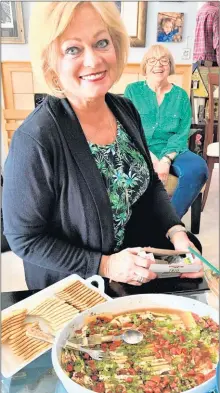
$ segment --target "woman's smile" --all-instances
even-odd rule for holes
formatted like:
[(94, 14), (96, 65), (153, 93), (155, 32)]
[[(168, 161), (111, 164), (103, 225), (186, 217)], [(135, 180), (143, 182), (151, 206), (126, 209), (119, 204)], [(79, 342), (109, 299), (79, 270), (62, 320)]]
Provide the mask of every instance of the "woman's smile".
[[(70, 99), (76, 101), (76, 96), (78, 101), (84, 102), (84, 100), (97, 99), (104, 97), (115, 81), (117, 76), (117, 61), (116, 54), (112, 39), (106, 26), (99, 14), (89, 3), (78, 8), (75, 14), (74, 22), (71, 23), (59, 39), (60, 51), (61, 54), (58, 60), (58, 72), (60, 84), (65, 91), (66, 96)], [(87, 26), (91, 26), (89, 31)]]
[(91, 82), (94, 82), (102, 80), (106, 75), (106, 72), (108, 71), (100, 71), (102, 72), (93, 73), (81, 76), (79, 77), (83, 80)]

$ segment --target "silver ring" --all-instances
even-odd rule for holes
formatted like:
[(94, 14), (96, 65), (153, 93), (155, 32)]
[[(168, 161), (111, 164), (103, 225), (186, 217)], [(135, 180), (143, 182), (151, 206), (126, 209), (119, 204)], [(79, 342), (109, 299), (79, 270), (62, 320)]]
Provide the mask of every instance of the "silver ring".
[(136, 281), (142, 284), (143, 284), (145, 278), (143, 276), (137, 275)]

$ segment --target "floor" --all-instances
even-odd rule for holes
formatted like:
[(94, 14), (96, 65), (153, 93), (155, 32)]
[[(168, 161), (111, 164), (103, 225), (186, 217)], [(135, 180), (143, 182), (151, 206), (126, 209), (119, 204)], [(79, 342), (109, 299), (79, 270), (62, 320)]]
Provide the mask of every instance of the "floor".
[[(200, 233), (198, 236), (203, 246), (203, 255), (212, 263), (217, 266), (219, 265), (219, 168), (214, 168), (213, 173), (212, 180), (206, 205), (201, 217), (201, 226)], [(1, 257), (1, 291), (5, 292), (13, 290), (23, 290), (27, 289), (24, 277), (23, 263), (20, 258), (19, 258), (10, 252), (8, 253), (3, 253)], [(186, 226), (190, 229), (190, 213), (189, 211), (183, 220)]]

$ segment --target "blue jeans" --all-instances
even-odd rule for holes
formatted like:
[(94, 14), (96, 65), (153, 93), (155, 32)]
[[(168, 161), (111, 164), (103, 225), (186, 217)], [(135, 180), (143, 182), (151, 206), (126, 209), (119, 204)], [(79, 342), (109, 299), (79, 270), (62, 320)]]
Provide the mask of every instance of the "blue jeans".
[(189, 150), (188, 149), (185, 153), (180, 153), (174, 161), (171, 167), (171, 173), (178, 177), (178, 183), (175, 191), (171, 199), (172, 204), (174, 207), (179, 217), (182, 218), (188, 210), (191, 205), (198, 195), (199, 195), (200, 191), (208, 178), (208, 168), (206, 163), (204, 159), (200, 156), (194, 153)]

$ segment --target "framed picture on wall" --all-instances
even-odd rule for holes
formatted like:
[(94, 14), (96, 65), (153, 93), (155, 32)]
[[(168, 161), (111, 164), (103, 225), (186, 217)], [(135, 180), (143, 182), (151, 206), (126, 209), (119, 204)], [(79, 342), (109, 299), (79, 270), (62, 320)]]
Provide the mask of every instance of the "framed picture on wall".
[(25, 43), (23, 18), (21, 2), (17, 1), (16, 2), (12, 1), (2, 1), (0, 4), (1, 26), (1, 42), (6, 44), (11, 43)]
[(146, 31), (147, 9), (147, 1), (115, 1), (116, 4), (121, 14), (121, 16), (125, 24), (125, 26), (130, 37), (132, 47), (145, 47), (146, 35)]
[(160, 12), (159, 14), (158, 12), (157, 29), (157, 42), (168, 42), (177, 43), (182, 41), (183, 30), (184, 20), (184, 13), (172, 12)]

